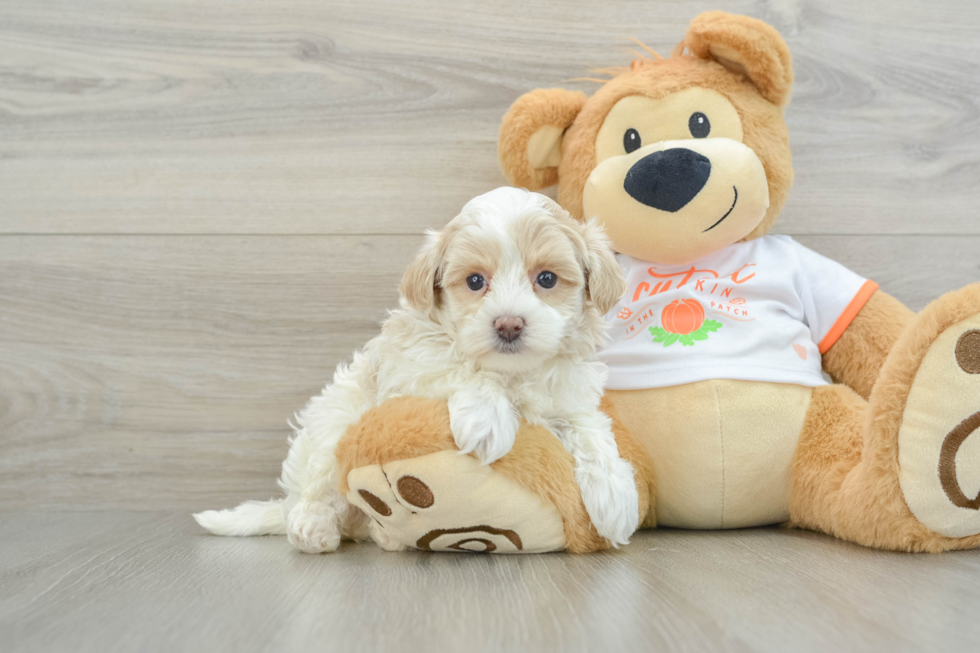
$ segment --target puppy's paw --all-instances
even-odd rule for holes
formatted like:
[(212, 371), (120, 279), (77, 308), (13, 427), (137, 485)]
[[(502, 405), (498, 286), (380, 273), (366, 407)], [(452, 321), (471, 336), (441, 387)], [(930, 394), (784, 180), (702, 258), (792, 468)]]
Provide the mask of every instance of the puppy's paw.
[(473, 453), (484, 464), (492, 463), (507, 454), (514, 445), (519, 423), (512, 405), (503, 394), (492, 391), (466, 389), (456, 393), (449, 399), (450, 424), (454, 439), (462, 453)]
[(615, 547), (628, 544), (630, 536), (637, 530), (639, 523), (639, 499), (634, 477), (636, 472), (627, 461), (617, 457), (615, 460), (603, 465), (589, 463), (578, 466), (575, 471), (577, 480), (587, 512), (599, 535), (607, 539)]
[(370, 535), (372, 540), (381, 548), (386, 551), (393, 552), (406, 550), (408, 547), (391, 536), (386, 532), (384, 528), (377, 523), (372, 521), (369, 526)]
[(341, 536), (338, 520), (336, 513), (331, 507), (323, 503), (316, 503), (303, 501), (294, 506), (287, 516), (286, 525), (288, 541), (297, 549), (306, 553), (317, 553), (332, 552), (339, 548)]

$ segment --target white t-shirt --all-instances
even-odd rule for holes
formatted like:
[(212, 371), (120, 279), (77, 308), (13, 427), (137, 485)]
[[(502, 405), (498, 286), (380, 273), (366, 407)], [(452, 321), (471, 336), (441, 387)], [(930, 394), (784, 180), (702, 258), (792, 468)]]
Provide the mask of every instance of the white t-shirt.
[(837, 340), (877, 288), (877, 284), (804, 247), (787, 236), (769, 236), (737, 243), (688, 265), (673, 266), (648, 263), (625, 255), (618, 256), (628, 278), (628, 292), (608, 316), (611, 341), (600, 353), (600, 359), (609, 366), (608, 389), (637, 389), (672, 386), (711, 379), (734, 379), (796, 384), (811, 387), (827, 384), (821, 369), (821, 357)]

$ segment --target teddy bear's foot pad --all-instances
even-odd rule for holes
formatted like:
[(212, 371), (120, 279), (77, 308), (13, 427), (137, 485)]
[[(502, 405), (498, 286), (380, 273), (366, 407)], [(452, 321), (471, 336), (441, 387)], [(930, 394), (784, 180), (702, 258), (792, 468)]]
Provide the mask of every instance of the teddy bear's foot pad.
[(505, 475), (479, 463), (474, 457), (453, 451), (442, 451), (430, 455), (355, 468), (348, 473), (348, 500), (375, 521), (375, 538), (383, 548), (390, 550), (409, 548), (431, 551), (461, 551), (495, 553), (530, 553), (565, 550), (566, 542), (562, 518), (555, 508)]
[(918, 521), (934, 532), (949, 537), (958, 538), (980, 533), (980, 315), (974, 315), (951, 326), (940, 333), (923, 358), (909, 393), (898, 437), (901, 488), (909, 508)]

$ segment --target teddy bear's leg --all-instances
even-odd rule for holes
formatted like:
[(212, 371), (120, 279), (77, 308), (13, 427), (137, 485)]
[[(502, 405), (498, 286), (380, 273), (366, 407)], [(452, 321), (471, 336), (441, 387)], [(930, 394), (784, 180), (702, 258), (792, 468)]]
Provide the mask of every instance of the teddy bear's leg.
[(867, 403), (842, 385), (815, 389), (794, 464), (791, 522), (799, 526), (820, 530), (870, 546), (898, 550), (933, 551), (980, 547), (980, 283), (940, 297), (915, 318), (897, 342), (884, 365)]
[[(488, 552), (595, 551), (609, 547), (591, 525), (575, 481), (572, 459), (558, 440), (544, 428), (523, 424), (512, 450), (490, 466), (481, 465), (473, 455), (461, 455), (453, 440), (445, 402), (402, 396), (367, 412), (346, 434), (337, 449), (342, 493), (372, 520), (372, 538), (385, 549), (455, 550)], [(650, 508), (653, 484), (650, 462), (628, 434), (616, 423), (614, 428), (622, 455), (634, 465), (640, 498), (641, 519)]]

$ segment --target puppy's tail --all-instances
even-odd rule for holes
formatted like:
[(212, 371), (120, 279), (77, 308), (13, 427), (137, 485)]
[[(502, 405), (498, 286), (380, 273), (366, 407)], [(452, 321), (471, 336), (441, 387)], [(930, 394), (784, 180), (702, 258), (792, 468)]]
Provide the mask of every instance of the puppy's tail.
[(286, 533), (285, 523), (280, 500), (271, 500), (267, 501), (246, 501), (234, 509), (222, 510), (211, 510), (197, 513), (193, 515), (198, 524), (213, 534), (227, 536), (282, 535)]

